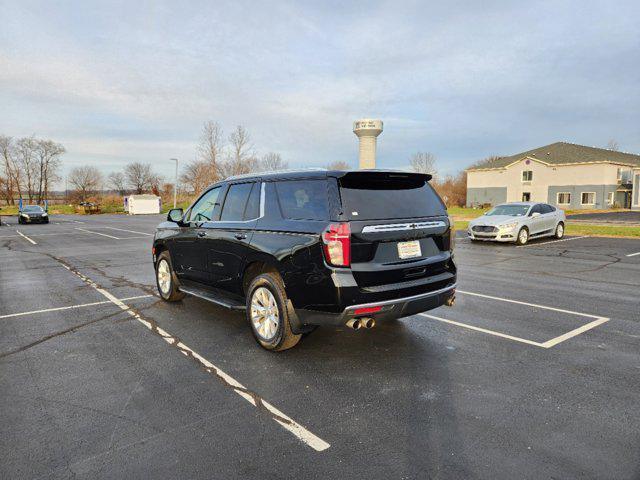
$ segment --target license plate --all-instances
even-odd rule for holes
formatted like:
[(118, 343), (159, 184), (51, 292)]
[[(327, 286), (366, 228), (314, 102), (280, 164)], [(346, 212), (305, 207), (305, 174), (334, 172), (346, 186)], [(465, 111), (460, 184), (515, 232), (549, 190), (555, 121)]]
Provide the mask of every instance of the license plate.
[(416, 241), (400, 242), (397, 244), (398, 250), (398, 254), (401, 259), (405, 259), (418, 257), (422, 256), (421, 255), (420, 241), (414, 240)]

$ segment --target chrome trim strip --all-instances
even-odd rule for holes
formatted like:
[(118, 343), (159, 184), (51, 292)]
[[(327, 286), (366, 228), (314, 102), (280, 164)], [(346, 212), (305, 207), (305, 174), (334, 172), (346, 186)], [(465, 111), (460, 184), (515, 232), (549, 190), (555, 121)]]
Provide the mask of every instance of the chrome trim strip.
[(259, 218), (263, 218), (265, 213), (265, 192), (266, 188), (265, 187), (265, 182), (261, 182), (260, 204), (260, 214)]
[(453, 289), (457, 288), (457, 283), (438, 290), (417, 295), (413, 296), (390, 300), (378, 302), (373, 302), (369, 303), (350, 306), (344, 309), (342, 315), (349, 314), (350, 311), (358, 309), (363, 308), (378, 306), (382, 306), (406, 302), (420, 299), (441, 294)]
[(446, 227), (446, 223), (443, 221), (433, 221), (429, 222), (418, 222), (399, 224), (373, 225), (362, 228), (362, 233), (376, 233), (397, 231), (414, 230), (441, 227)]

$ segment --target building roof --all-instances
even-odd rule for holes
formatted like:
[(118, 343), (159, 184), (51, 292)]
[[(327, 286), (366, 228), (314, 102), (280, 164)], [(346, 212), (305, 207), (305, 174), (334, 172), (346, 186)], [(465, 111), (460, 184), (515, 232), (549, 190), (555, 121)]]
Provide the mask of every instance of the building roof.
[(632, 166), (640, 166), (640, 155), (600, 148), (586, 146), (563, 142), (557, 142), (552, 144), (506, 157), (496, 157), (473, 166), (466, 170), (472, 171), (475, 170), (503, 168), (524, 158), (533, 158), (545, 163), (556, 165), (569, 164), (584, 163), (607, 162)]

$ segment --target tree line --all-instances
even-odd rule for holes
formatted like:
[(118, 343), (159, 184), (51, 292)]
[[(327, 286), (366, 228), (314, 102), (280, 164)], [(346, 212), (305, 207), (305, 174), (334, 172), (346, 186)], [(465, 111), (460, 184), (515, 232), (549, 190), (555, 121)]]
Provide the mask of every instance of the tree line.
[(15, 138), (0, 134), (0, 195), (8, 205), (15, 205), (17, 198), (26, 198), (29, 202), (41, 204), (47, 199), (51, 186), (60, 179), (59, 174), (61, 163), (61, 157), (66, 151), (63, 145), (48, 139), (39, 139), (34, 136), (19, 138)]

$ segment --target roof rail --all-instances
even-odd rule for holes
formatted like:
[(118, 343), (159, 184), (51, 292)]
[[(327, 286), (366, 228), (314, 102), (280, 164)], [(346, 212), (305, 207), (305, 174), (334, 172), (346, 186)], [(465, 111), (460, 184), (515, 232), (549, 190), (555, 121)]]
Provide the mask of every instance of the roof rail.
[(223, 180), (233, 180), (254, 177), (265, 175), (275, 174), (282, 173), (303, 173), (309, 171), (327, 171), (327, 168), (315, 167), (309, 167), (311, 168), (297, 169), (285, 169), (269, 171), (262, 171), (243, 174), (235, 175), (226, 178)]

